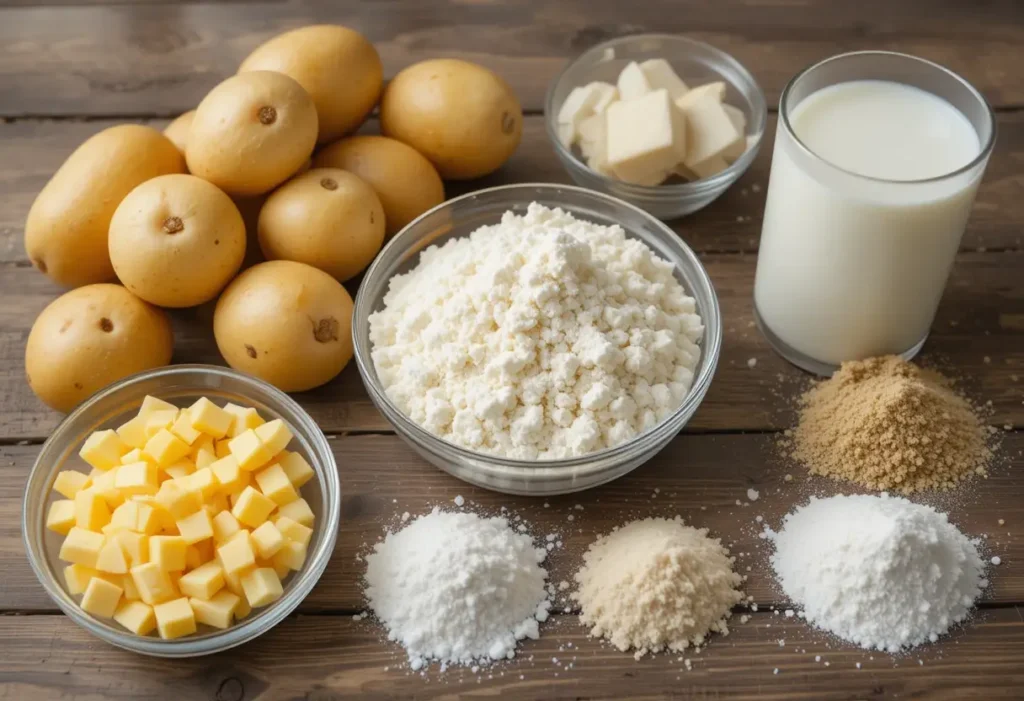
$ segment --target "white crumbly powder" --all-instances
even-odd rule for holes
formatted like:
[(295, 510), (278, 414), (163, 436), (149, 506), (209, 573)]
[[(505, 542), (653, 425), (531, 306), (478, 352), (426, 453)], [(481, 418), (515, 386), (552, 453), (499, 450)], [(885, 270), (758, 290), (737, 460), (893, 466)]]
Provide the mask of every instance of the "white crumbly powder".
[(622, 443), (657, 424), (681, 405), (689, 390), (699, 358), (703, 326), (693, 301), (673, 275), (673, 267), (640, 241), (627, 238), (621, 226), (600, 226), (533, 203), (522, 217), (506, 211), (499, 224), (481, 227), (469, 235), (424, 250), (414, 271), (392, 278), (383, 309), (369, 316), (372, 356), (379, 378), (392, 401), (414, 421), (445, 440), (476, 450), (519, 459), (554, 459), (585, 454)]
[(785, 594), (802, 607), (807, 621), (863, 647), (893, 652), (935, 639), (966, 616), (983, 588), (984, 566), (975, 544), (948, 522), (947, 516), (934, 509), (884, 494), (880, 496), (858, 495), (815, 499), (785, 517), (781, 531), (767, 533), (777, 549), (771, 560)]
[(541, 565), (548, 551), (534, 546), (531, 536), (514, 531), (505, 517), (484, 518), (472, 513), (448, 513), (435, 508), (431, 513), (414, 520), (398, 532), (388, 534), (367, 557), (366, 592), (371, 608), (388, 630), (388, 637), (404, 645), (414, 671), (433, 659), (445, 664), (479, 664), (514, 657), (517, 640), (539, 637), (538, 623), (547, 619), (549, 603), (545, 589), (546, 571)]

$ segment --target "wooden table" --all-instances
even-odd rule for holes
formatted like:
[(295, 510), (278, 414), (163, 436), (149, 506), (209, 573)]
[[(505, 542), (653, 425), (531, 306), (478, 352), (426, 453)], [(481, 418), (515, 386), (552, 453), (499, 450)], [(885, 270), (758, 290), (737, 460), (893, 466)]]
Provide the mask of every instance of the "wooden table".
[[(66, 698), (280, 699), (497, 697), (533, 699), (628, 698), (856, 699), (860, 698), (1024, 699), (1024, 434), (1013, 427), (1024, 424), (1024, 83), (1024, 6), (1017, 0), (919, 2), (800, 0), (648, 0), (644, 2), (405, 0), (297, 4), (273, 1), (178, 4), (153, 0), (80, 0), (1, 0), (0, 18), (0, 443), (0, 699)], [(23, 350), (33, 318), (60, 291), (27, 263), (21, 230), (32, 199), (68, 153), (88, 136), (116, 122), (137, 121), (159, 125), (193, 106), (257, 44), (280, 30), (315, 22), (340, 22), (365, 32), (377, 45), (388, 75), (421, 58), (456, 55), (489, 65), (514, 85), (528, 116), (522, 146), (507, 167), (482, 181), (450, 188), (454, 193), (502, 183), (567, 180), (543, 134), (542, 99), (548, 83), (569, 56), (605, 38), (640, 31), (683, 32), (728, 50), (753, 71), (774, 106), (787, 79), (801, 68), (832, 53), (865, 48), (905, 51), (944, 63), (977, 85), (997, 109), (999, 138), (925, 355), (958, 375), (974, 398), (992, 403), (994, 425), (1007, 428), (998, 469), (945, 503), (954, 521), (970, 535), (987, 534), (990, 551), (1003, 560), (973, 622), (942, 641), (897, 658), (851, 648), (771, 611), (786, 606), (768, 571), (756, 515), (772, 524), (809, 494), (840, 490), (774, 458), (773, 439), (793, 421), (791, 400), (807, 378), (773, 354), (753, 325), (751, 291), (771, 142), (744, 178), (713, 206), (673, 225), (707, 265), (721, 299), (726, 335), (717, 376), (705, 401), (685, 432), (651, 463), (615, 483), (581, 494), (545, 500), (506, 497), (463, 485), (416, 458), (370, 404), (353, 365), (326, 387), (297, 397), (332, 439), (343, 485), (342, 527), (334, 557), (319, 585), (293, 616), (265, 636), (235, 651), (201, 659), (169, 661), (143, 658), (100, 643), (64, 617), (44, 593), (26, 563), (20, 533), (20, 498), (38, 447), (61, 418), (35, 399), (24, 381)], [(587, 638), (570, 609), (544, 626), (542, 640), (523, 644), (516, 662), (481, 672), (410, 674), (400, 651), (372, 621), (352, 618), (364, 608), (359, 557), (403, 511), (422, 513), (459, 495), (484, 508), (514, 508), (533, 524), (534, 534), (560, 533), (565, 545), (550, 558), (552, 581), (567, 580), (592, 537), (631, 517), (677, 513), (730, 542), (760, 611), (691, 658), (692, 671), (672, 655), (638, 662)], [(222, 362), (212, 342), (208, 309), (174, 314), (177, 362)], [(758, 501), (747, 504), (747, 488), (759, 490)]]

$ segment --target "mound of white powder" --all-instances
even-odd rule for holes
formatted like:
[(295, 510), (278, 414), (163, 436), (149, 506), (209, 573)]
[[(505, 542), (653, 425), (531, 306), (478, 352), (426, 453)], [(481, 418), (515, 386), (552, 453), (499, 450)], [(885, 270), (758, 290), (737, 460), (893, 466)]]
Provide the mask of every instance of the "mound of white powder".
[(389, 398), (411, 419), (442, 438), (471, 449), (519, 459), (554, 459), (585, 454), (621, 443), (656, 425), (681, 405), (693, 381), (703, 329), (694, 302), (673, 275), (673, 266), (640, 241), (627, 238), (621, 226), (600, 226), (534, 203), (522, 217), (506, 211), (500, 223), (424, 250), (415, 270), (392, 278), (383, 309), (369, 316), (373, 363)]
[(549, 604), (545, 590), (546, 571), (541, 565), (548, 551), (535, 547), (530, 536), (514, 531), (505, 517), (483, 518), (473, 513), (448, 513), (436, 509), (395, 533), (389, 533), (367, 558), (366, 593), (371, 608), (388, 630), (388, 637), (406, 647), (413, 670), (434, 659), (442, 663), (477, 664), (514, 657), (517, 640), (539, 637), (538, 623), (547, 619)]
[(976, 545), (935, 509), (885, 494), (881, 496), (859, 495), (815, 499), (785, 517), (781, 531), (767, 533), (777, 548), (771, 560), (785, 594), (804, 609), (806, 619), (815, 625), (864, 648), (875, 648), (892, 652), (936, 639), (954, 624), (963, 620), (987, 583)]

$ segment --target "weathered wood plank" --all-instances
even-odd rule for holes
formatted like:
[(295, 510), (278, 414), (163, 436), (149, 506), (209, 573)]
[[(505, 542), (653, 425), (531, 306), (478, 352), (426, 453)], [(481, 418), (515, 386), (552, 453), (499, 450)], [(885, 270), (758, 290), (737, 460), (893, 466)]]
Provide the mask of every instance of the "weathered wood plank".
[(0, 18), (0, 113), (6, 116), (104, 114), (169, 115), (191, 109), (212, 86), (231, 72), (254, 46), (285, 29), (316, 22), (338, 22), (363, 31), (377, 46), (389, 76), (412, 62), (441, 55), (463, 57), (493, 67), (511, 82), (527, 109), (541, 110), (547, 85), (569, 57), (606, 38), (637, 32), (681, 32), (724, 49), (752, 69), (774, 104), (784, 83), (804, 66), (838, 52), (860, 49), (889, 49), (920, 55), (948, 66), (974, 83), (997, 105), (1024, 103), (1024, 90), (1014, 71), (1024, 37), (1021, 5), (1013, 0), (1000, 0), (980, 4), (941, 0), (908, 4), (874, 0), (839, 4), (822, 0), (730, 0), (657, 1), (632, 4), (626, 12), (619, 3), (563, 2), (541, 5), (525, 0), (497, 3), (454, 3), (443, 0), (405, 0), (386, 4), (367, 0), (361, 2), (313, 4), (162, 4), (63, 8), (58, 22), (47, 7), (8, 8)]
[[(341, 611), (355, 612), (362, 608), (361, 580), (365, 566), (356, 556), (365, 553), (405, 511), (417, 516), (437, 505), (451, 505), (457, 494), (484, 511), (497, 512), (504, 506), (525, 519), (538, 539), (552, 532), (563, 545), (551, 554), (547, 564), (552, 582), (570, 581), (583, 551), (597, 535), (636, 517), (681, 515), (692, 524), (705, 527), (732, 547), (739, 571), (749, 577), (745, 590), (762, 605), (785, 600), (774, 581), (767, 563), (769, 548), (759, 536), (762, 528), (756, 517), (775, 528), (785, 514), (811, 495), (851, 491), (845, 485), (821, 479), (808, 480), (803, 469), (776, 458), (772, 436), (681, 436), (652, 461), (628, 476), (597, 489), (556, 498), (538, 499), (506, 496), (471, 487), (425, 463), (394, 435), (348, 436), (332, 440), (341, 478), (343, 501), (338, 544), (326, 574), (302, 607), (304, 612)], [(1003, 454), (1006, 462), (987, 479), (975, 481), (953, 495), (924, 494), (915, 499), (942, 507), (963, 531), (974, 536), (988, 535), (986, 547), (1004, 561), (991, 572), (992, 585), (984, 597), (987, 603), (1023, 602), (1024, 598), (1024, 485), (1017, 477), (1024, 468), (1024, 433), (1008, 434)], [(49, 610), (55, 608), (43, 592), (25, 560), (19, 531), (20, 495), (38, 448), (34, 446), (0, 447), (0, 571), (4, 572), (0, 610)], [(760, 497), (751, 503), (746, 492), (752, 487)], [(559, 601), (559, 610), (569, 602)]]

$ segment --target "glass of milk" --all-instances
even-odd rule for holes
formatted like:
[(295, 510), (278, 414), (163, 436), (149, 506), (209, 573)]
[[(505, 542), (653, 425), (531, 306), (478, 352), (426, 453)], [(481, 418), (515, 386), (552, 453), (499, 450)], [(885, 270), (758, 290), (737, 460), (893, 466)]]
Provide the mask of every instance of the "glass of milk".
[(791, 80), (782, 94), (755, 281), (755, 313), (765, 337), (788, 361), (817, 374), (829, 374), (843, 361), (887, 354), (914, 357), (926, 340), (995, 139), (995, 117), (982, 95), (961, 77), (932, 62), (900, 53), (858, 52), (836, 56), (808, 68)]

